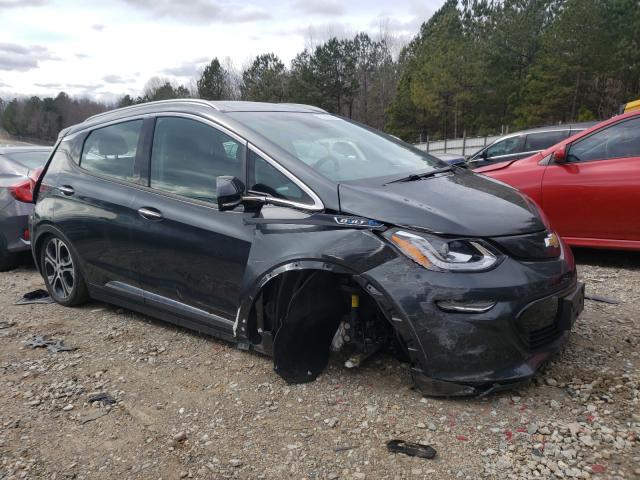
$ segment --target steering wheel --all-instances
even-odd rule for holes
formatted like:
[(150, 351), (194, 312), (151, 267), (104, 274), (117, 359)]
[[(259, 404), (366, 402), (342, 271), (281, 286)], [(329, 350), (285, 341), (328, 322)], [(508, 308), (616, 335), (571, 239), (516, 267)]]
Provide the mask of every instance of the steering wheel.
[(329, 155), (326, 156), (318, 160), (313, 166), (315, 168), (319, 170), (320, 170), (322, 166), (326, 164), (330, 160), (333, 164), (336, 172), (340, 170), (340, 163), (339, 161), (336, 157)]

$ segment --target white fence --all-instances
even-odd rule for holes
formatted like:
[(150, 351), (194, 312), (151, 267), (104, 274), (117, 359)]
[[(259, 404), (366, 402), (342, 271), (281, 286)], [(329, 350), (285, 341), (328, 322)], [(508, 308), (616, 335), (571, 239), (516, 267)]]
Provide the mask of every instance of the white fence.
[(466, 156), (471, 155), (475, 153), (485, 146), (500, 138), (500, 136), (488, 136), (484, 137), (466, 137), (455, 139), (449, 139), (423, 142), (415, 145), (418, 148), (435, 155), (442, 153), (460, 154)]

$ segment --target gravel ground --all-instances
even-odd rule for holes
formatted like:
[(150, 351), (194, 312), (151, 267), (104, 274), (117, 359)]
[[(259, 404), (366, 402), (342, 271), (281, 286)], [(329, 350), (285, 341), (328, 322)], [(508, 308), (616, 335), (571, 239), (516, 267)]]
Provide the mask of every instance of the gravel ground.
[[(383, 355), (357, 371), (347, 370), (334, 362), (316, 382), (288, 387), (273, 371), (270, 359), (254, 353), (241, 352), (229, 344), (183, 330), (122, 309), (95, 302), (73, 310), (54, 305), (12, 305), (23, 293), (43, 286), (39, 275), (28, 266), (0, 276), (0, 478), (110, 478), (176, 479), (181, 478), (349, 479), (452, 478), (640, 478), (640, 347), (640, 254), (582, 251), (576, 253), (587, 292), (620, 300), (617, 305), (588, 301), (568, 345), (527, 387), (481, 399), (449, 400), (424, 398), (412, 389), (406, 365)], [(388, 453), (385, 444), (392, 438), (428, 443), (438, 451), (433, 461)], [(62, 340), (78, 350), (55, 353), (25, 346), (36, 333)], [(114, 405), (88, 401), (91, 395), (104, 392), (116, 399)]]

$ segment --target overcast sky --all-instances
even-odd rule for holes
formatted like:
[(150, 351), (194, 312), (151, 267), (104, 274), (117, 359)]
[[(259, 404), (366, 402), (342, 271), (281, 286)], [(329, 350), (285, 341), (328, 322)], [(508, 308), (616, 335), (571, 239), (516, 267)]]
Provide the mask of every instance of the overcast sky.
[(274, 0), (229, 1), (225, 0), (110, 0), (104, 1), (44, 0), (0, 0), (0, 95), (19, 94), (54, 95), (63, 90), (72, 95), (87, 96), (108, 100), (124, 94), (139, 95), (146, 81), (154, 75), (168, 77), (180, 83), (187, 83), (214, 57), (229, 57), (239, 69), (257, 54), (274, 52), (287, 63), (312, 40), (317, 42), (332, 33), (340, 35), (366, 31), (375, 36), (383, 23), (398, 37), (405, 40), (417, 33), (420, 24), (431, 16), (444, 0)]

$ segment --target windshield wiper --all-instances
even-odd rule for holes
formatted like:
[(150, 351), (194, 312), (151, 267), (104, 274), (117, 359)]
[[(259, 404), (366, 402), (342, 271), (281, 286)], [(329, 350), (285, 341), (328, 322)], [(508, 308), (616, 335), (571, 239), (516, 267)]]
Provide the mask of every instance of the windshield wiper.
[(411, 174), (405, 177), (395, 180), (389, 182), (386, 184), (393, 183), (415, 181), (419, 180), (436, 175), (437, 174), (447, 172), (452, 170), (452, 166), (448, 166), (439, 168), (426, 172), (418, 174)]

